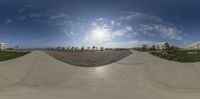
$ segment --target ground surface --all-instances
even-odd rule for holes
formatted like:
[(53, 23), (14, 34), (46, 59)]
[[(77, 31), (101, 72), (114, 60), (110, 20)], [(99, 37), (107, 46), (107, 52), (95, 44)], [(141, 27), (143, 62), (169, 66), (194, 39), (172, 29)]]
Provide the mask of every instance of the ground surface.
[(179, 63), (165, 60), (151, 55), (147, 53), (134, 51), (132, 54), (124, 59), (112, 64), (104, 66), (96, 67), (79, 67), (70, 65), (57, 60), (45, 53), (40, 51), (36, 51), (24, 56), (16, 59), (4, 62), (0, 62), (0, 99), (200, 99), (200, 63)]
[(24, 55), (28, 53), (29, 52), (22, 52), (8, 51), (0, 51), (0, 61), (3, 61), (13, 59)]
[(156, 56), (158, 56), (162, 58), (175, 61), (182, 62), (200, 62), (200, 52), (198, 51), (193, 51), (179, 50), (169, 50), (167, 51), (158, 52), (156, 51), (151, 51), (150, 53)]
[(47, 53), (55, 58), (64, 62), (70, 64), (78, 66), (88, 67), (92, 67), (105, 65), (115, 62), (124, 58), (131, 54), (132, 52), (128, 50), (124, 51), (106, 51), (100, 52), (102, 51), (88, 52), (75, 52), (59, 51), (46, 51)]

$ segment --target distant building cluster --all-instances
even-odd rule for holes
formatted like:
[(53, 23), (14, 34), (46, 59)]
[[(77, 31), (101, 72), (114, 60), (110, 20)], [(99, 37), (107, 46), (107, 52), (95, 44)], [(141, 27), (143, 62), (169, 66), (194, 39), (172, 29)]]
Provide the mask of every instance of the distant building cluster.
[(160, 42), (162, 43), (157, 43), (152, 45), (148, 45), (144, 44), (142, 47), (142, 49), (148, 49), (161, 50), (166, 50), (171, 48), (169, 44), (166, 42)]
[(170, 45), (166, 42), (160, 42), (162, 43), (157, 43), (155, 46), (154, 44), (155, 48), (156, 49), (163, 50), (170, 49)]
[(196, 43), (191, 44), (185, 47), (185, 49), (190, 50), (200, 50), (200, 42), (196, 42)]
[[(141, 46), (143, 47), (137, 49), (145, 49), (160, 50), (166, 50), (175, 49), (179, 49), (179, 48), (172, 45), (170, 47), (169, 43), (165, 42), (160, 42), (162, 43), (158, 43), (149, 45), (145, 44)], [(185, 48), (183, 49), (188, 50), (200, 50), (200, 42), (195, 42), (195, 43), (185, 46)]]
[(0, 50), (4, 50), (8, 48), (6, 47), (8, 47), (6, 43), (4, 43), (0, 42)]

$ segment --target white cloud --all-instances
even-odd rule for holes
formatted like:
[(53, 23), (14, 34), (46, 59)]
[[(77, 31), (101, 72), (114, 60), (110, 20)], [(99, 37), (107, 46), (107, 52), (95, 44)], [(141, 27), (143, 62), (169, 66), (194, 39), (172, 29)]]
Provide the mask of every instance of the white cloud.
[(124, 21), (130, 24), (131, 24), (132, 28), (134, 28), (134, 32), (138, 32), (143, 34), (147, 36), (155, 37), (156, 36), (164, 38), (167, 38), (173, 40), (183, 40), (185, 36), (186, 37), (184, 32), (178, 29), (171, 23), (165, 21), (159, 17), (155, 16), (149, 15), (144, 14), (135, 12), (129, 12), (127, 15), (119, 17), (118, 19), (120, 22), (124, 22)]
[[(119, 45), (126, 45), (124, 46), (132, 45), (130, 46), (135, 45), (135, 44), (137, 40), (137, 36), (145, 37), (143, 38), (150, 37), (155, 37), (155, 41), (160, 38), (165, 38), (171, 40), (183, 40), (186, 35), (187, 37), (187, 33), (185, 33), (177, 28), (176, 27), (176, 26), (171, 23), (165, 21), (159, 17), (135, 12), (131, 13), (129, 13), (126, 15), (113, 19), (109, 20), (105, 18), (100, 18), (94, 19), (92, 23), (90, 18), (88, 21), (87, 19), (79, 18), (79, 20), (68, 17), (65, 13), (58, 13), (54, 15), (50, 14), (48, 16), (51, 22), (53, 22), (57, 25), (60, 26), (63, 31), (63, 32), (69, 39), (74, 40), (80, 39), (86, 44), (95, 44), (99, 45), (104, 44), (116, 46)], [(96, 27), (99, 27), (105, 34), (103, 40), (100, 41), (102, 42), (95, 42), (100, 38), (92, 37), (92, 35), (94, 32)], [(124, 40), (131, 40), (135, 39), (135, 41), (117, 42), (111, 42), (119, 39), (123, 41)], [(137, 41), (140, 43), (153, 43), (150, 41), (140, 41), (142, 42)]]
[(115, 25), (115, 21), (111, 20), (111, 25), (114, 26)]
[(137, 35), (137, 32), (134, 32), (131, 26), (127, 26), (127, 27), (115, 30), (114, 29), (112, 33), (111, 31), (111, 34), (112, 38), (118, 37), (122, 37), (126, 35), (127, 34), (132, 34), (128, 36), (130, 37), (129, 38), (133, 36)]
[(28, 18), (26, 17), (28, 16), (23, 15), (25, 16), (18, 16), (15, 18), (19, 21), (23, 21)]
[(36, 13), (32, 13), (28, 16), (31, 18), (37, 18), (41, 16), (40, 14)]
[(104, 21), (104, 18), (99, 18), (97, 19), (95, 20), (97, 21)]
[(23, 9), (19, 9), (18, 12), (19, 13), (23, 13), (25, 10), (25, 8), (21, 8)]
[[(119, 28), (117, 24), (115, 24), (115, 21), (111, 20), (110, 23), (106, 24), (105, 19), (98, 19), (98, 22), (97, 20), (91, 23), (91, 31), (87, 34), (85, 36), (85, 41), (88, 42), (99, 43), (103, 43), (108, 42), (116, 38), (120, 37), (131, 38), (135, 36), (136, 34), (137, 36), (137, 32), (134, 32), (132, 27), (130, 26), (120, 27)], [(101, 28), (97, 31), (100, 31), (104, 33), (104, 37), (103, 38), (99, 37), (93, 37), (94, 32), (93, 31), (97, 28)], [(98, 38), (102, 38), (101, 39), (99, 42)]]
[(155, 37), (156, 35), (161, 37), (163, 38), (167, 38), (177, 40), (183, 40), (182, 31), (181, 31), (174, 27), (165, 25), (157, 24), (150, 24), (144, 25), (145, 24), (141, 25), (140, 26), (140, 31), (144, 33), (146, 35), (152, 36)]
[(133, 40), (131, 41), (117, 42), (109, 42), (104, 44), (104, 47), (113, 48), (129, 48), (136, 47), (140, 47), (144, 44), (150, 44), (148, 45), (154, 44), (157, 42), (147, 41), (141, 41), (137, 40)]
[(128, 31), (133, 31), (131, 26), (127, 26), (126, 29)]
[(32, 4), (28, 4), (26, 5), (22, 8), (18, 10), (18, 13), (23, 13), (24, 12), (29, 8), (33, 8), (35, 6)]
[(136, 17), (142, 16), (141, 15), (141, 13), (131, 13), (131, 14), (124, 16), (119, 17), (118, 19), (121, 20), (130, 20)]
[(5, 23), (12, 23), (13, 21), (13, 20), (9, 18), (5, 20)]
[(66, 16), (66, 14), (62, 12), (60, 12), (57, 14), (51, 15), (49, 18), (52, 20), (63, 18), (67, 17)]

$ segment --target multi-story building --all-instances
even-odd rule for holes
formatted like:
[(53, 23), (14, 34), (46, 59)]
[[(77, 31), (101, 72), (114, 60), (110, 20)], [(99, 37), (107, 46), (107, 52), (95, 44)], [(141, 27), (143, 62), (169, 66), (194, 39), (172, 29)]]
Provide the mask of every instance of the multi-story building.
[(196, 43), (191, 44), (185, 47), (185, 49), (190, 50), (200, 50), (200, 42), (196, 42)]
[(7, 49), (7, 44), (5, 43), (0, 42), (0, 50), (3, 50)]
[(166, 42), (160, 42), (162, 43), (158, 43), (154, 45), (155, 49), (164, 50), (171, 48), (170, 47), (170, 45)]

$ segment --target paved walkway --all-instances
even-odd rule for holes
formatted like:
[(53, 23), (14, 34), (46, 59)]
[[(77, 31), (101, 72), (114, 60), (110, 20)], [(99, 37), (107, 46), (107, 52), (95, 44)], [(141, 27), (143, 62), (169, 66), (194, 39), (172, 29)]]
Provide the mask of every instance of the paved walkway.
[(133, 51), (133, 54), (122, 60), (112, 64), (104, 66), (98, 67), (79, 67), (66, 64), (57, 60), (53, 58), (41, 51), (35, 51), (30, 54), (16, 59), (4, 62), (0, 62), (0, 99), (200, 99), (200, 63), (190, 63), (186, 64), (164, 60), (142, 52)]

